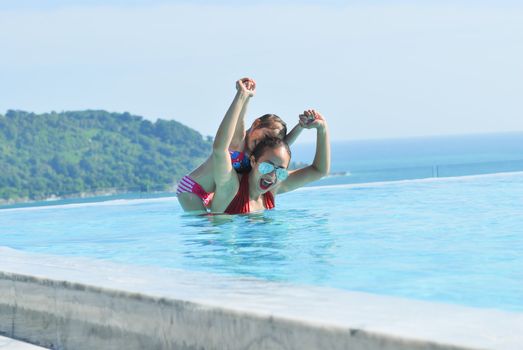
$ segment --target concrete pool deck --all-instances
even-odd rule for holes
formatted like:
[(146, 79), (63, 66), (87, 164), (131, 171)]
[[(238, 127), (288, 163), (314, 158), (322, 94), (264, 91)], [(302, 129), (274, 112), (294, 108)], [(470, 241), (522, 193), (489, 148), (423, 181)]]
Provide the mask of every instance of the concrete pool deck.
[(0, 350), (45, 350), (47, 349), (41, 347), (30, 344), (13, 339), (1, 336), (0, 337)]
[(297, 349), (500, 349), (523, 349), (523, 313), (519, 313), (427, 302), (325, 288), (268, 282), (251, 278), (226, 277), (202, 272), (123, 265), (110, 262), (27, 253), (0, 246), (0, 335), (22, 340), (51, 349)]

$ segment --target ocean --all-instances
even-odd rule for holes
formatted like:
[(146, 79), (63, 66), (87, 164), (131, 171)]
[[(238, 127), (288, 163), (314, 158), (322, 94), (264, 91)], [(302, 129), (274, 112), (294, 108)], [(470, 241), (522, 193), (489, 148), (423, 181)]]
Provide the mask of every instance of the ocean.
[[(334, 176), (322, 180), (314, 185), (322, 184), (327, 185), (331, 184), (354, 183), (416, 179), (434, 177), (447, 177), (518, 171), (523, 171), (523, 132), (465, 135), (410, 138), (400, 139), (365, 140), (343, 141), (331, 142), (332, 156), (331, 172)], [(315, 144), (296, 144), (292, 146), (292, 161), (311, 164), (314, 156)]]

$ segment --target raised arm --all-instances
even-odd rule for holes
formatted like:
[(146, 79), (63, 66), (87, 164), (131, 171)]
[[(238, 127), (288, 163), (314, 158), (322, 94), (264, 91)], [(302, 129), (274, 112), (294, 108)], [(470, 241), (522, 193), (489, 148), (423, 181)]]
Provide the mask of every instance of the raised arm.
[(233, 168), (231, 164), (230, 157), (228, 149), (235, 132), (237, 122), (244, 104), (254, 93), (253, 91), (249, 90), (242, 80), (238, 80), (236, 83), (237, 92), (219, 127), (214, 140), (212, 153), (213, 167), (213, 174), (216, 185), (227, 183), (234, 174)]
[(301, 121), (295, 126), (294, 126), (292, 130), (286, 135), (285, 140), (288, 145), (292, 145), (296, 140), (299, 136), (303, 130), (303, 127)]
[(315, 156), (312, 164), (306, 167), (289, 173), (289, 177), (276, 189), (275, 193), (279, 194), (293, 190), (303, 186), (306, 184), (320, 179), (328, 174), (330, 170), (330, 145), (328, 129), (326, 122), (319, 112), (312, 110), (304, 111), (304, 114), (300, 115), (300, 123), (302, 127), (308, 129), (315, 128), (317, 133), (316, 148)]
[[(243, 144), (245, 140), (245, 133), (246, 135), (245, 126), (245, 117), (247, 109), (248, 104), (252, 95), (247, 98), (243, 104), (236, 126), (234, 134), (231, 142), (229, 148), (233, 150), (243, 150)], [(254, 80), (249, 78), (241, 79), (242, 83), (246, 86), (246, 88), (254, 94), (256, 88), (256, 84)]]

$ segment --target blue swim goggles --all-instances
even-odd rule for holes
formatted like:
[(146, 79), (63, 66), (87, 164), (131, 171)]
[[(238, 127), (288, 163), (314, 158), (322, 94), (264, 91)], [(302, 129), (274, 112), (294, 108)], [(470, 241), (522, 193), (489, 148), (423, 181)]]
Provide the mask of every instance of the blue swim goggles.
[(283, 181), (288, 178), (288, 170), (284, 168), (275, 167), (274, 165), (268, 162), (263, 162), (258, 165), (258, 171), (263, 175), (268, 174), (276, 170), (276, 176), (278, 180)]

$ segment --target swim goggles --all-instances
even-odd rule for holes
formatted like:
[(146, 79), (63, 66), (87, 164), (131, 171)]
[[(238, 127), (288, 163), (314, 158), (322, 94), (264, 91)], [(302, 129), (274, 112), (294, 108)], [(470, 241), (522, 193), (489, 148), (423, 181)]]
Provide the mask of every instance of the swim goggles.
[(288, 178), (288, 173), (287, 169), (283, 168), (277, 168), (272, 164), (268, 162), (263, 162), (258, 165), (258, 171), (263, 175), (268, 174), (276, 170), (276, 176), (278, 180), (283, 181)]

